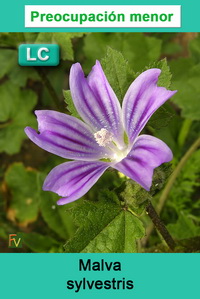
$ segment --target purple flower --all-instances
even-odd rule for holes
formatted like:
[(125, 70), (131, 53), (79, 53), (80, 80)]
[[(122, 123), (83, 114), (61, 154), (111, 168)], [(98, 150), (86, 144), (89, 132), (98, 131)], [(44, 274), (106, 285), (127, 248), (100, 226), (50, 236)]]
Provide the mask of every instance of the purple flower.
[[(105, 75), (98, 60), (87, 78), (84, 77), (83, 71), (79, 63), (74, 64), (71, 68), (70, 75), (70, 88), (74, 104), (83, 121), (72, 116), (54, 111), (45, 110), (34, 111), (37, 117), (39, 134), (33, 129), (28, 126), (25, 131), (29, 138), (36, 144), (47, 151), (67, 159), (77, 160), (64, 163), (56, 167), (48, 174), (43, 186), (43, 190), (55, 192), (62, 197), (57, 204), (62, 205), (77, 200), (82, 196), (92, 187), (107, 168), (112, 167), (138, 183), (145, 189), (149, 191), (152, 183), (153, 169), (165, 162), (169, 162), (173, 156), (171, 151), (167, 145), (162, 141), (152, 136), (146, 135), (142, 135), (138, 136), (154, 112), (167, 100), (174, 95), (176, 91), (171, 91), (157, 85), (158, 78), (161, 72), (159, 69), (150, 69), (144, 72), (136, 78), (127, 91), (123, 101), (122, 108), (115, 94), (107, 80)], [(124, 142), (127, 138), (128, 142)]]

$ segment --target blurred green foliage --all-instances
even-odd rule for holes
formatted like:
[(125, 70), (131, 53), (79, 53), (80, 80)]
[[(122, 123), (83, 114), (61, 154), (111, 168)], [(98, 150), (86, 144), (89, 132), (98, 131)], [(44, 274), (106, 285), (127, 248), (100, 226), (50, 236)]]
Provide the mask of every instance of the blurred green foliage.
[[(167, 188), (167, 181), (171, 173), (179, 167), (181, 159), (185, 156), (192, 145), (200, 136), (200, 35), (193, 33), (86, 33), (0, 33), (0, 189), (0, 252), (17, 252), (17, 249), (9, 249), (7, 245), (9, 233), (21, 231), (23, 235), (23, 245), (22, 252), (138, 252), (168, 252), (167, 247), (155, 230), (151, 231), (146, 242), (140, 241), (151, 226), (151, 222), (145, 212), (147, 201), (151, 199), (155, 207), (160, 206), (160, 201)], [(128, 87), (138, 74), (149, 68), (156, 67), (162, 70), (158, 85), (178, 90), (177, 94), (154, 114), (144, 129), (145, 133), (154, 135), (167, 143), (172, 149), (174, 156), (173, 163), (164, 165), (155, 170), (153, 183), (150, 194), (136, 184), (115, 171), (107, 171), (83, 198), (73, 203), (63, 206), (57, 206), (58, 195), (42, 191), (42, 185), (46, 175), (54, 167), (64, 161), (60, 158), (43, 151), (26, 138), (23, 127), (30, 126), (37, 128), (36, 120), (33, 113), (35, 109), (55, 109), (78, 117), (77, 113), (72, 101), (68, 83), (70, 66), (75, 62), (80, 62), (83, 66), (85, 73), (88, 74), (96, 59), (100, 60), (106, 75), (120, 102), (122, 101)], [(177, 252), (200, 252), (200, 151), (197, 147), (186, 160), (174, 181), (161, 210), (161, 217), (177, 243)], [(42, 68), (20, 67), (17, 61), (17, 47), (22, 43), (58, 43), (61, 48), (61, 61), (59, 66)]]

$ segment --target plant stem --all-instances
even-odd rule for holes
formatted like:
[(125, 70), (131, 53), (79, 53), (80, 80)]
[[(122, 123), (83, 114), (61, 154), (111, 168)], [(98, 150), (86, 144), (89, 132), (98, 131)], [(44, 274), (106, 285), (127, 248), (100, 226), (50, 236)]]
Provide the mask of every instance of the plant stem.
[(154, 208), (150, 201), (149, 202), (146, 209), (147, 213), (151, 219), (156, 228), (162, 236), (165, 241), (169, 247), (172, 251), (174, 250), (176, 245), (175, 242), (169, 233), (167, 229), (161, 220)]
[[(200, 146), (200, 138), (198, 138), (192, 145), (182, 158), (174, 170), (174, 171), (170, 177), (165, 187), (159, 200), (158, 204), (156, 208), (158, 215), (160, 214), (164, 206), (169, 194), (176, 179), (187, 161), (191, 156)], [(146, 244), (152, 232), (154, 227), (152, 223), (148, 228), (146, 232), (146, 236), (142, 241), (143, 247)]]
[(185, 119), (183, 122), (183, 124), (178, 137), (178, 144), (180, 148), (183, 146), (188, 135), (192, 124), (193, 123), (192, 120), (188, 119)]

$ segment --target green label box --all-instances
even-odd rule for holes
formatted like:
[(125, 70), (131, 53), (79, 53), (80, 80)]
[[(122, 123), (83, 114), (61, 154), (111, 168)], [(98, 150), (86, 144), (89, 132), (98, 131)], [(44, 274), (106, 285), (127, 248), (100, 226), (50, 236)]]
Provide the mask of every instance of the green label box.
[(21, 44), (18, 48), (18, 61), (19, 65), (24, 66), (56, 66), (59, 64), (60, 56), (60, 52), (59, 45), (55, 44)]

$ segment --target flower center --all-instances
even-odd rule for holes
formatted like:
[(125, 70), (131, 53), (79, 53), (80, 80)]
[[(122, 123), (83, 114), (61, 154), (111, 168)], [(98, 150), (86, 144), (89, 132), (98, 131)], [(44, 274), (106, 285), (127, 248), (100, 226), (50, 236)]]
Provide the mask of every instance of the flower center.
[(109, 157), (107, 156), (104, 158), (108, 158), (112, 161), (116, 162), (116, 163), (120, 161), (126, 157), (128, 153), (128, 149), (127, 146), (118, 148), (118, 147), (114, 141), (113, 138), (113, 134), (107, 130), (103, 128), (102, 129), (94, 134), (95, 139), (99, 146), (110, 148), (108, 149), (111, 150), (111, 153)]
[(100, 145), (98, 146), (102, 146), (104, 147), (109, 144), (109, 143), (113, 141), (113, 134), (106, 130), (107, 129), (102, 128), (101, 130), (94, 134), (94, 135), (96, 142)]

